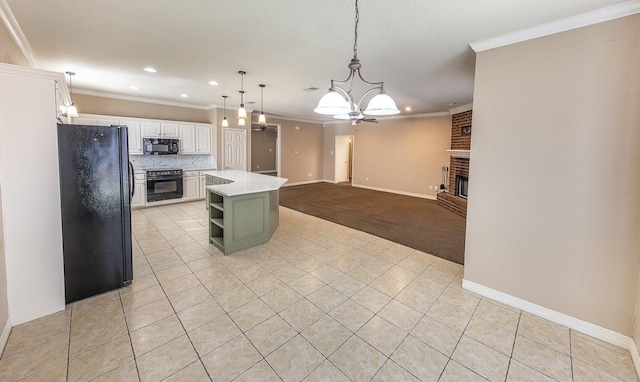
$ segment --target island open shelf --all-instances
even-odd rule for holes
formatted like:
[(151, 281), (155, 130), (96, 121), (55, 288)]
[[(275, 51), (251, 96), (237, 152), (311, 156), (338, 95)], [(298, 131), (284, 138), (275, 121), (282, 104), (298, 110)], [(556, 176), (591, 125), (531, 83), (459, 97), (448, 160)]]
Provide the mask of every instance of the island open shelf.
[(209, 242), (217, 247), (226, 255), (263, 244), (269, 241), (279, 224), (279, 189), (288, 179), (250, 173), (242, 171), (217, 171), (206, 173), (207, 179), (207, 205), (209, 212)]

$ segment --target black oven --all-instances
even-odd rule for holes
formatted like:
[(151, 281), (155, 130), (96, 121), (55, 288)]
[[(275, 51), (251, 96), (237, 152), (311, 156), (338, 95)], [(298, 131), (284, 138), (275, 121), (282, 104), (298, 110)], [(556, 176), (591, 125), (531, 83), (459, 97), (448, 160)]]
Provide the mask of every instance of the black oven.
[(147, 202), (153, 202), (172, 199), (179, 199), (183, 197), (183, 171), (180, 169), (155, 169), (153, 170), (147, 170), (146, 180), (147, 188)]

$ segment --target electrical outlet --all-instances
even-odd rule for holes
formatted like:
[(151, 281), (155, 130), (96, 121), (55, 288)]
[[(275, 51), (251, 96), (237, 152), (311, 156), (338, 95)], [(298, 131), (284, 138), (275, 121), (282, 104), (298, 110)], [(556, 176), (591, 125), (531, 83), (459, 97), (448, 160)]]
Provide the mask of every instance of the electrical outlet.
[(367, 181), (369, 181), (369, 178), (367, 177), (364, 179)]
[(433, 186), (431, 184), (429, 187), (430, 190), (433, 190)]
[(295, 154), (297, 154), (295, 155), (299, 154), (299, 151), (297, 150), (295, 150), (294, 153)]
[(311, 177), (312, 175), (312, 173), (308, 173), (308, 176)]

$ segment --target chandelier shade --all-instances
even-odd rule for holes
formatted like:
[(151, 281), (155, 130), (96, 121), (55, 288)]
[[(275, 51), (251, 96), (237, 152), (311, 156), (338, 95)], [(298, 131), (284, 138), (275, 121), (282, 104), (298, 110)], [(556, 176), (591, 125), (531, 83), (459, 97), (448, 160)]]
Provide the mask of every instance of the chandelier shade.
[(314, 112), (324, 115), (335, 115), (346, 114), (351, 111), (350, 104), (345, 98), (335, 90), (330, 89), (320, 100), (317, 106), (314, 110)]
[(393, 99), (388, 95), (386, 93), (380, 92), (370, 100), (366, 110), (363, 111), (364, 114), (380, 116), (397, 114), (400, 112), (397, 107)]

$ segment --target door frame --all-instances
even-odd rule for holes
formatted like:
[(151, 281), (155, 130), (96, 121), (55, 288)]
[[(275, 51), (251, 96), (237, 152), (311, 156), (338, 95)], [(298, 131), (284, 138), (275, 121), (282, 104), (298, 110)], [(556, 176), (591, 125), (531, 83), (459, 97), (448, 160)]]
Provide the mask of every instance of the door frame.
[(337, 176), (338, 170), (337, 172), (338, 167), (337, 154), (338, 140), (347, 138), (350, 139), (350, 151), (348, 155), (348, 161), (347, 165), (348, 167), (347, 172), (349, 176), (348, 182), (352, 183), (354, 178), (354, 161), (355, 135), (336, 135), (334, 143), (334, 183), (338, 183)]
[(247, 148), (248, 142), (247, 133), (247, 129), (239, 128), (223, 128), (222, 131), (222, 170), (227, 170), (227, 148), (225, 142), (225, 132), (230, 131), (242, 131), (244, 135), (245, 143), (244, 151), (245, 155), (244, 172), (247, 168), (248, 155)]

